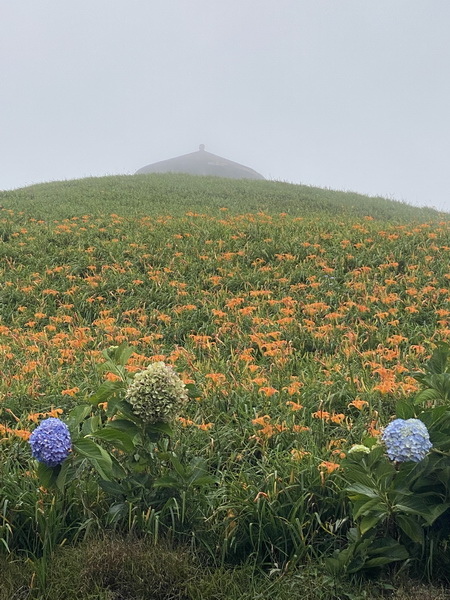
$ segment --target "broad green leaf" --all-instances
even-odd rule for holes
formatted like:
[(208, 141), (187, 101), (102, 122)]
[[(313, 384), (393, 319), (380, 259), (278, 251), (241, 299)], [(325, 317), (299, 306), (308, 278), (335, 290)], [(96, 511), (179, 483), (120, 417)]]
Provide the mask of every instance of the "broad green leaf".
[(78, 453), (89, 460), (89, 461), (103, 479), (108, 480), (112, 479), (112, 463), (111, 456), (104, 449), (89, 438), (82, 438), (73, 443), (73, 450)]
[(118, 483), (104, 480), (99, 480), (99, 485), (104, 491), (112, 496), (118, 497), (125, 496), (126, 494), (122, 486)]
[(409, 401), (405, 400), (401, 400), (396, 403), (396, 407), (395, 412), (397, 417), (403, 419), (409, 419), (415, 417), (415, 410), (413, 405)]
[(363, 556), (356, 556), (352, 558), (352, 559), (349, 563), (346, 569), (345, 569), (348, 574), (351, 574), (356, 573), (363, 569), (365, 565), (365, 561)]
[(122, 381), (104, 381), (99, 387), (96, 392), (89, 397), (89, 403), (96, 405), (102, 402), (106, 402), (115, 394), (121, 391), (126, 389), (126, 384)]
[(113, 477), (116, 478), (120, 479), (124, 478), (127, 474), (125, 470), (119, 462), (114, 456), (111, 456), (112, 463), (113, 469)]
[(102, 355), (105, 359), (107, 363), (111, 363), (114, 365), (119, 365), (124, 366), (128, 361), (131, 356), (135, 351), (135, 348), (130, 346), (125, 342), (118, 346), (112, 347), (107, 348), (102, 351)]
[(362, 535), (366, 533), (370, 530), (374, 528), (377, 524), (381, 523), (383, 519), (381, 518), (379, 514), (371, 514), (363, 517), (359, 524)]
[(135, 352), (135, 348), (130, 346), (126, 343), (122, 343), (115, 351), (113, 357), (114, 361), (121, 366), (125, 366), (131, 356)]
[(433, 374), (441, 374), (447, 371), (449, 362), (450, 352), (450, 347), (447, 343), (443, 342), (439, 342), (431, 357), (426, 364), (426, 372)]
[(340, 576), (343, 571), (345, 567), (345, 559), (339, 560), (339, 557), (330, 557), (325, 559), (325, 567), (330, 574), (335, 577)]
[(138, 426), (133, 422), (129, 420), (125, 419), (115, 419), (108, 422), (105, 427), (114, 429), (126, 432), (130, 435), (134, 436), (139, 434), (140, 430)]
[(424, 378), (423, 378), (421, 382), (425, 389), (418, 393), (415, 399), (415, 404), (423, 404), (437, 400), (450, 400), (450, 372), (443, 372), (445, 373), (433, 374)]
[(450, 503), (446, 502), (448, 503), (436, 504), (429, 508), (428, 515), (424, 517), (427, 523), (430, 527), (434, 522), (450, 508)]
[(189, 477), (188, 480), (190, 485), (200, 486), (207, 485), (214, 483), (217, 480), (209, 474), (208, 471), (205, 460), (199, 457), (194, 457), (191, 461), (189, 465), (188, 473)]
[(117, 405), (117, 410), (121, 415), (125, 417), (129, 420), (138, 424), (140, 424), (143, 422), (136, 415), (133, 411), (131, 405), (125, 400), (121, 400)]
[(442, 398), (448, 400), (450, 397), (450, 373), (446, 372), (444, 373), (436, 374), (432, 375), (430, 379), (431, 387), (439, 392)]
[(133, 436), (131, 436), (127, 433), (118, 429), (111, 427), (105, 427), (87, 435), (87, 437), (93, 437), (97, 439), (106, 441), (114, 444), (119, 447), (119, 449), (123, 450), (128, 453), (134, 453), (136, 450), (133, 440)]
[(417, 495), (404, 497), (400, 501), (396, 503), (394, 508), (397, 513), (403, 512), (409, 514), (414, 514), (423, 517), (428, 525), (432, 525), (435, 520), (449, 508), (449, 503), (443, 503), (440, 498), (434, 495), (433, 496)]
[(38, 462), (37, 473), (38, 478), (41, 486), (47, 489), (55, 488), (57, 478), (59, 474), (61, 467), (60, 465), (54, 467), (50, 467), (41, 462)]
[(367, 496), (363, 496), (358, 498), (357, 500), (353, 500), (353, 518), (357, 519), (368, 514), (371, 512), (375, 511), (381, 515), (385, 514), (387, 509), (385, 503), (378, 497), (372, 498), (367, 501)]
[(172, 453), (170, 457), (170, 461), (172, 464), (175, 470), (181, 478), (185, 479), (188, 473), (186, 467), (182, 465), (181, 461), (180, 461), (176, 455)]
[(78, 434), (78, 427), (92, 411), (92, 406), (87, 404), (85, 405), (80, 405), (76, 406), (68, 413), (68, 417), (66, 423), (72, 436)]
[(406, 515), (398, 514), (396, 517), (396, 521), (401, 530), (414, 542), (423, 545), (424, 541), (424, 533), (423, 528), (417, 521), (414, 517), (410, 515)]
[(441, 468), (436, 472), (436, 476), (437, 480), (441, 482), (443, 485), (447, 487), (450, 483), (450, 465), (448, 465), (443, 468)]
[(356, 520), (366, 516), (375, 515), (381, 520), (385, 518), (388, 514), (388, 508), (384, 502), (379, 498), (369, 500), (366, 502), (355, 503), (354, 507), (354, 511), (353, 518)]
[(375, 557), (376, 555), (389, 557), (392, 560), (404, 560), (408, 558), (409, 554), (405, 547), (392, 538), (381, 538), (373, 541), (368, 548), (367, 554)]
[(110, 396), (107, 403), (106, 412), (107, 417), (110, 418), (114, 417), (119, 409), (120, 405), (122, 401), (122, 394), (117, 393), (116, 395)]
[(428, 403), (426, 402), (431, 402), (440, 398), (439, 392), (434, 389), (428, 388), (421, 391), (415, 396), (414, 401), (414, 405), (422, 405)]
[(159, 478), (154, 481), (153, 485), (154, 487), (167, 488), (172, 488), (179, 489), (182, 485), (179, 479), (169, 475), (167, 475)]
[(146, 431), (152, 433), (162, 434), (166, 435), (170, 437), (172, 436), (173, 432), (172, 428), (169, 423), (163, 422), (154, 423), (154, 424), (146, 426)]
[(351, 483), (355, 483), (360, 484), (369, 488), (373, 487), (374, 483), (373, 479), (363, 470), (361, 469), (359, 464), (356, 469), (356, 465), (349, 465), (346, 462), (344, 477)]
[(442, 452), (448, 452), (450, 449), (450, 432), (446, 431), (447, 432), (442, 432), (431, 429), (430, 432), (430, 439), (433, 444), (433, 448)]
[(371, 449), (372, 448), (377, 444), (379, 443), (379, 437), (367, 436), (362, 438), (362, 444), (366, 446)]
[(369, 498), (378, 498), (379, 496), (378, 492), (369, 486), (358, 483), (354, 483), (353, 485), (347, 487), (346, 490), (347, 492), (352, 493), (360, 494)]
[(62, 492), (65, 488), (67, 479), (71, 472), (71, 468), (72, 464), (70, 460), (65, 460), (62, 464), (55, 482), (57, 488)]
[(100, 415), (96, 414), (94, 414), (88, 419), (84, 421), (81, 429), (83, 436), (88, 435), (93, 433), (98, 430), (101, 425), (101, 419)]
[(374, 568), (388, 564), (394, 562), (402, 560), (406, 560), (410, 555), (406, 552), (406, 556), (381, 556), (377, 557), (367, 560), (364, 564), (364, 568)]
[(418, 463), (409, 462), (401, 463), (399, 467), (395, 478), (393, 482), (393, 488), (397, 493), (405, 495), (412, 495), (411, 487), (413, 486), (415, 481), (423, 475), (428, 470), (428, 462), (426, 457), (424, 460)]

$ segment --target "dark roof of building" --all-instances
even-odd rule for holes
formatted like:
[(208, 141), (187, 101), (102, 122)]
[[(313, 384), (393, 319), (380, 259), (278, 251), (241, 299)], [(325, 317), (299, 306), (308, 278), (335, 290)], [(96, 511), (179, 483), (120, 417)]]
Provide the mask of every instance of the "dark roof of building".
[(138, 170), (135, 174), (177, 172), (198, 175), (209, 175), (235, 179), (265, 179), (262, 175), (250, 168), (224, 158), (205, 151), (205, 146), (201, 144), (198, 151), (148, 165)]

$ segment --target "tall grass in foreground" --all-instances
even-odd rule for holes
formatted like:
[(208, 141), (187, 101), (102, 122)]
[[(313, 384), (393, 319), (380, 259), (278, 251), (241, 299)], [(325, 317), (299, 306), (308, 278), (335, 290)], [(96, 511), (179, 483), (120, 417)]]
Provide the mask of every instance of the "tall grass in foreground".
[(438, 586), (425, 586), (406, 580), (398, 580), (396, 592), (388, 582), (354, 583), (337, 583), (313, 567), (302, 568), (292, 575), (275, 574), (255, 576), (253, 570), (247, 567), (230, 568), (211, 568), (204, 564), (185, 547), (173, 548), (166, 544), (155, 546), (140, 539), (110, 535), (71, 547), (64, 547), (55, 555), (45, 589), (41, 592), (29, 586), (32, 575), (31, 565), (12, 563), (6, 564), (0, 555), (0, 566), (3, 576), (0, 596), (1, 600), (38, 598), (42, 600), (148, 600), (168, 600), (246, 600), (250, 598), (259, 600), (303, 598), (307, 600), (380, 600), (387, 597), (397, 600), (443, 600), (448, 598), (448, 591)]

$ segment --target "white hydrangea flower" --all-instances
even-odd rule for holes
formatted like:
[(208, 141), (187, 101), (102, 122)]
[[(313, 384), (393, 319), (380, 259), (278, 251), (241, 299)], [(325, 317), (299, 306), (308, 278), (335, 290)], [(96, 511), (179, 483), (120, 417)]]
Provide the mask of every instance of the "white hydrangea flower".
[(154, 362), (142, 371), (136, 373), (132, 382), (127, 389), (125, 398), (131, 406), (134, 413), (146, 423), (151, 424), (159, 422), (169, 422), (176, 416), (181, 406), (188, 398), (185, 386), (180, 377), (171, 366), (161, 362)]
[(348, 454), (358, 453), (362, 453), (369, 454), (370, 452), (370, 448), (361, 444), (357, 444), (353, 446), (348, 450)]

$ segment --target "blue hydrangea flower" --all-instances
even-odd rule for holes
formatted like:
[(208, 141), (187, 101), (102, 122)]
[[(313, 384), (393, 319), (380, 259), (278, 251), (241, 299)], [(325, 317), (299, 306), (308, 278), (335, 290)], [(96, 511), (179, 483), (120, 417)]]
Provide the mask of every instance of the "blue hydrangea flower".
[(42, 421), (38, 427), (34, 430), (29, 439), (33, 457), (49, 467), (54, 467), (62, 463), (67, 457), (71, 449), (71, 439), (69, 431), (65, 423), (59, 419), (51, 417)]
[(424, 459), (426, 455), (432, 446), (427, 428), (423, 422), (418, 419), (411, 418), (407, 420), (401, 419), (397, 419), (391, 422), (385, 429), (381, 438), (385, 445), (388, 457), (393, 461), (400, 462), (404, 462), (408, 461), (419, 462)]

